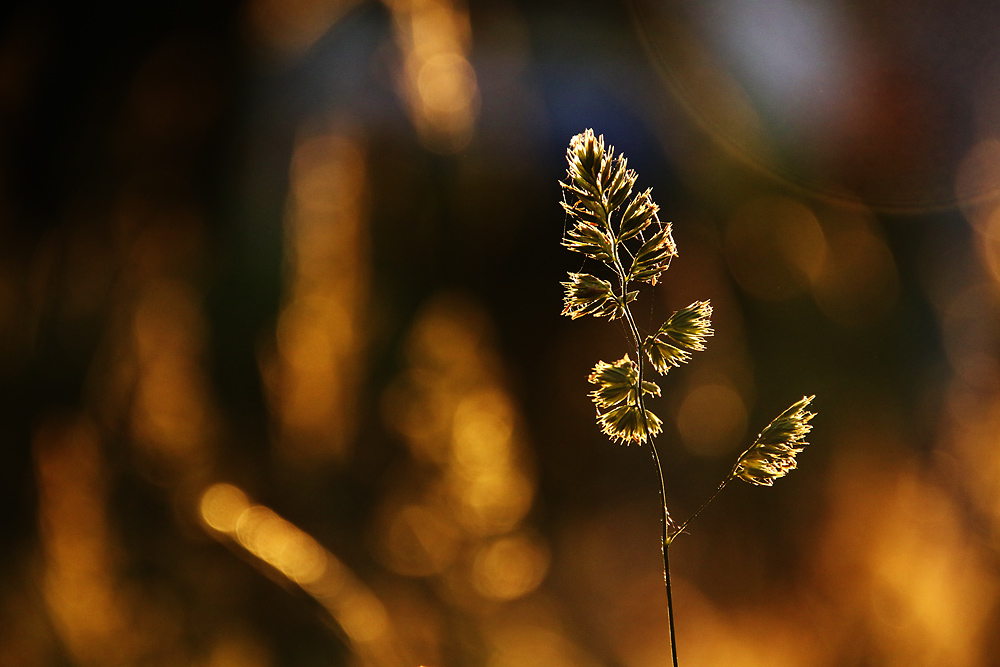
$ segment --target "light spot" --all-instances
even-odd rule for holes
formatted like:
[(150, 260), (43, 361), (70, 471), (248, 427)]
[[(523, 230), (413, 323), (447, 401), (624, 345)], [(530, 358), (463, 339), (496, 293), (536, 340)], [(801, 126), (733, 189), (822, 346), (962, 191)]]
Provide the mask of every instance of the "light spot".
[(237, 523), (242, 513), (249, 508), (249, 501), (246, 495), (238, 488), (229, 484), (219, 483), (211, 486), (203, 493), (200, 504), (200, 510), (202, 518), (208, 526), (218, 531), (231, 534), (236, 531)]

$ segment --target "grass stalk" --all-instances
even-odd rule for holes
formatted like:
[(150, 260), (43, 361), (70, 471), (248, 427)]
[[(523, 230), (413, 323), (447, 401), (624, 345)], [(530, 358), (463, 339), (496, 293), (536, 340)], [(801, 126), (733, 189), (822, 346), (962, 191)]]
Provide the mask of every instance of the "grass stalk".
[[(693, 352), (705, 350), (705, 338), (713, 334), (710, 321), (712, 309), (708, 301), (699, 301), (673, 313), (657, 331), (643, 338), (629, 305), (638, 298), (639, 290), (629, 290), (636, 283), (655, 285), (677, 254), (669, 223), (662, 222), (648, 189), (633, 195), (637, 174), (628, 168), (626, 159), (589, 129), (573, 138), (567, 153), (567, 179), (560, 184), (573, 202), (562, 201), (563, 208), (572, 223), (565, 233), (563, 246), (609, 268), (618, 282), (617, 290), (609, 281), (588, 273), (570, 273), (565, 289), (563, 314), (574, 319), (588, 315), (626, 320), (634, 346), (635, 361), (627, 354), (617, 362), (598, 361), (587, 381), (598, 386), (589, 394), (597, 408), (597, 421), (603, 432), (616, 442), (648, 444), (658, 473), (662, 530), (661, 539), (672, 661), (674, 667), (678, 665), (668, 547), (733, 479), (739, 478), (751, 484), (767, 485), (796, 467), (796, 455), (802, 451), (813, 414), (804, 410), (814, 397), (804, 397), (772, 421), (742, 455), (709, 499), (680, 526), (672, 531), (663, 468), (654, 440), (661, 429), (662, 421), (646, 407), (644, 396), (660, 396), (660, 387), (644, 377), (646, 360), (661, 375), (689, 361)], [(628, 267), (621, 259), (627, 255)]]

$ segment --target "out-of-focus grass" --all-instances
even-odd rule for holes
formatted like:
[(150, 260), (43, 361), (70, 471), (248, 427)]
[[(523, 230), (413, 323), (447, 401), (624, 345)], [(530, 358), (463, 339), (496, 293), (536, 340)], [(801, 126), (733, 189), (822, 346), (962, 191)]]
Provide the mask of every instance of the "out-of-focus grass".
[[(760, 124), (768, 166), (793, 165), (792, 178), (777, 180), (733, 157), (661, 76), (664, 61), (624, 9), (604, 3), (466, 4), (443, 2), (96, 3), (7, 10), (0, 37), (0, 665), (113, 664), (665, 664), (666, 656), (654, 480), (643, 451), (607, 448), (585, 396), (591, 358), (618, 358), (619, 331), (559, 320), (562, 216), (555, 204), (565, 141), (586, 127), (601, 127), (650, 183), (681, 249), (668, 281), (646, 295), (645, 328), (694, 299), (712, 299), (716, 335), (697, 368), (675, 369), (655, 410), (664, 419), (665, 473), (679, 515), (694, 509), (727, 471), (748, 433), (782, 409), (789, 393), (822, 395), (821, 419), (796, 473), (770, 491), (739, 487), (704, 513), (694, 534), (673, 546), (682, 665), (994, 664), (999, 660), (996, 627), (998, 349), (995, 72), (989, 68), (993, 11), (928, 3), (906, 19), (827, 7), (836, 20), (818, 22), (778, 3), (771, 50), (739, 49), (768, 31), (768, 23), (710, 22), (674, 13), (675, 56), (718, 69), (704, 81), (728, 81)], [(776, 57), (798, 24), (836, 30), (788, 63), (826, 64), (852, 94), (823, 109), (786, 103), (790, 85), (808, 100), (826, 99), (800, 67), (776, 90), (752, 54)], [(208, 510), (226, 488), (247, 499), (230, 525)], [(936, 205), (878, 206), (926, 183)]]

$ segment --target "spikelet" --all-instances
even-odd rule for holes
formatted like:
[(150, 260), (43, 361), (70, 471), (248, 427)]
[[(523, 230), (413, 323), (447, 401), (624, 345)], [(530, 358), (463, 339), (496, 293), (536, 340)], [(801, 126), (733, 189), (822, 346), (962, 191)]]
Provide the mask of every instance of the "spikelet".
[(565, 288), (563, 314), (575, 319), (590, 314), (597, 316), (607, 316), (611, 319), (616, 319), (624, 314), (625, 305), (635, 299), (638, 295), (637, 291), (626, 293), (623, 299), (614, 294), (613, 286), (607, 281), (586, 273), (568, 273), (569, 280), (560, 284)]
[[(647, 282), (654, 285), (677, 253), (670, 224), (661, 222), (658, 217), (659, 208), (652, 199), (649, 188), (632, 196), (638, 174), (627, 167), (627, 159), (621, 155), (615, 155), (613, 147), (605, 145), (603, 135), (596, 137), (591, 129), (572, 137), (567, 153), (567, 178), (559, 183), (572, 202), (562, 201), (562, 207), (572, 222), (562, 242), (565, 247), (604, 264), (627, 283), (634, 281)], [(621, 262), (622, 257), (632, 258), (627, 269)], [(564, 310), (564, 314), (577, 313), (577, 309)], [(626, 247), (626, 241), (634, 247)]]
[(656, 333), (647, 337), (643, 344), (643, 349), (654, 368), (661, 374), (666, 374), (670, 369), (688, 361), (692, 351), (701, 351), (705, 349), (705, 338), (714, 335), (711, 325), (712, 308), (709, 301), (698, 301), (674, 313), (660, 328)]
[(737, 477), (751, 484), (771, 486), (774, 480), (784, 476), (796, 467), (796, 455), (801, 452), (807, 443), (804, 437), (813, 429), (809, 421), (816, 415), (805, 409), (815, 397), (809, 396), (803, 398), (788, 408), (770, 423), (758, 436), (753, 445), (740, 456), (730, 475), (731, 478)]
[[(647, 441), (647, 428), (649, 437), (653, 437), (661, 431), (662, 421), (649, 410), (645, 410), (645, 424), (639, 404), (639, 379), (637, 367), (627, 354), (623, 358), (613, 363), (599, 361), (588, 378), (589, 382), (599, 386), (589, 394), (597, 409), (597, 420), (603, 432), (616, 441), (641, 443)], [(660, 387), (654, 383), (645, 381), (642, 384), (642, 394), (660, 396)]]

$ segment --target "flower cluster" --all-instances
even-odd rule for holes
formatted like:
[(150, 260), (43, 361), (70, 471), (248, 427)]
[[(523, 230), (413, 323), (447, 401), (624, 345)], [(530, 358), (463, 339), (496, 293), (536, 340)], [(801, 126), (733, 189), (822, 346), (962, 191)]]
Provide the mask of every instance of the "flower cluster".
[[(611, 364), (599, 360), (587, 380), (599, 386), (589, 394), (598, 408), (598, 423), (605, 434), (615, 440), (643, 442), (659, 433), (661, 429), (661, 420), (649, 410), (644, 411), (645, 423), (638, 408), (640, 383), (637, 366), (626, 353), (623, 358)], [(643, 395), (660, 396), (660, 387), (653, 382), (641, 381)]]
[[(637, 174), (627, 167), (627, 159), (605, 145), (603, 137), (587, 130), (573, 138), (567, 153), (567, 177), (562, 186), (572, 203), (563, 200), (563, 207), (572, 222), (563, 239), (564, 246), (604, 265), (618, 284), (587, 273), (571, 273), (562, 285), (565, 289), (563, 314), (575, 319), (587, 315), (626, 318), (633, 329), (638, 349), (639, 335), (627, 306), (638, 297), (639, 289), (630, 289), (637, 281), (654, 285), (677, 253), (669, 224), (659, 221), (659, 208), (652, 200), (649, 189), (633, 195)], [(627, 356), (615, 363), (599, 362), (588, 380), (599, 387), (590, 394), (597, 408), (597, 420), (603, 432), (616, 441), (641, 443), (659, 433), (662, 421), (643, 406), (642, 396), (648, 394), (659, 396), (659, 389), (654, 383), (642, 381), (641, 357), (636, 363)], [(711, 335), (711, 307), (707, 301), (700, 301), (674, 313), (655, 334), (646, 337), (640, 351), (661, 374), (687, 361), (692, 351), (704, 350), (704, 338)]]

